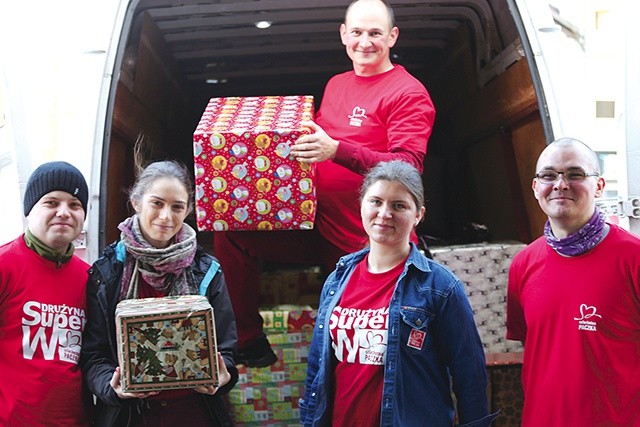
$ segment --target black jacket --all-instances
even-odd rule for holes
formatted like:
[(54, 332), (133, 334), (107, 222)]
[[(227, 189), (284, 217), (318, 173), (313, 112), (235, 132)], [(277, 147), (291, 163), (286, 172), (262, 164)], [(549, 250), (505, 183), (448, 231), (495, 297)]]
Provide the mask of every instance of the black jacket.
[[(115, 328), (115, 311), (121, 287), (120, 283), (124, 264), (116, 258), (116, 242), (105, 248), (102, 256), (90, 267), (87, 288), (87, 324), (84, 330), (80, 364), (83, 372), (84, 380), (90, 390), (97, 398), (97, 406), (95, 412), (95, 426), (127, 426), (132, 410), (136, 409), (139, 399), (119, 399), (110, 384), (114, 371), (118, 364)], [(206, 295), (214, 310), (218, 351), (222, 354), (227, 368), (232, 377), (229, 383), (219, 389), (215, 395), (200, 395), (206, 402), (211, 414), (214, 425), (225, 426), (234, 425), (222, 396), (230, 391), (238, 381), (238, 372), (233, 359), (236, 350), (237, 336), (235, 320), (222, 271), (218, 270), (208, 287)], [(215, 258), (198, 249), (194, 260), (190, 267), (189, 280), (193, 281), (190, 285), (197, 289)]]

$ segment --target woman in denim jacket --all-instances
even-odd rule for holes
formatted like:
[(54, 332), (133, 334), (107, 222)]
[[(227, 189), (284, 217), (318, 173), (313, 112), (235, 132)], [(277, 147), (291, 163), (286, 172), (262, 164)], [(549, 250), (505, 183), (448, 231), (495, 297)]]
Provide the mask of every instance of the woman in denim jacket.
[(424, 195), (421, 176), (415, 168), (401, 160), (379, 163), (366, 175), (361, 191), (361, 217), (369, 239), (369, 247), (341, 258), (324, 285), (309, 355), (305, 395), (300, 401), (301, 421), (306, 426), (452, 426), (456, 417), (452, 395), (456, 395), (457, 421), (463, 426), (488, 426), (497, 415), (489, 413), (484, 352), (463, 285), (448, 269), (426, 258), (409, 239), (413, 229), (424, 217)]

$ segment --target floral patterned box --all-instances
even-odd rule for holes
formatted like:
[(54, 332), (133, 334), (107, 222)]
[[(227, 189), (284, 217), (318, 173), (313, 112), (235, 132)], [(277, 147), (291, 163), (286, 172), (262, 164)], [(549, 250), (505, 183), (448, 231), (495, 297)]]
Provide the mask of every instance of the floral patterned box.
[(311, 229), (314, 225), (316, 205), (315, 166), (297, 162), (290, 154), (290, 146), (302, 135), (311, 131), (301, 125), (300, 121), (313, 119), (314, 105), (313, 96), (264, 96), (260, 97), (239, 97), (211, 98), (193, 135), (196, 194), (196, 218), (199, 231), (254, 230), (272, 230)]
[(124, 300), (118, 303), (116, 310), (116, 326), (122, 387), (125, 392), (138, 392), (185, 388), (191, 388), (203, 385), (217, 386), (219, 374), (213, 310), (206, 297), (197, 295)]

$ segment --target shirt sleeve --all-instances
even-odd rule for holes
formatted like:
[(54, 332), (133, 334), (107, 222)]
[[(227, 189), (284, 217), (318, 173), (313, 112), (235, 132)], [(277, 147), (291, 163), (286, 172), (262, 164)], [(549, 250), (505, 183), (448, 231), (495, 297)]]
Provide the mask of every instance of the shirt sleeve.
[(432, 132), (435, 118), (435, 108), (429, 95), (426, 91), (422, 92), (415, 91), (404, 94), (396, 100), (390, 108), (387, 123), (388, 150), (385, 152), (375, 151), (360, 144), (339, 141), (339, 146), (333, 161), (357, 173), (364, 174), (375, 165), (381, 161), (402, 160), (412, 165), (422, 172), (424, 158), (426, 154), (428, 140)]

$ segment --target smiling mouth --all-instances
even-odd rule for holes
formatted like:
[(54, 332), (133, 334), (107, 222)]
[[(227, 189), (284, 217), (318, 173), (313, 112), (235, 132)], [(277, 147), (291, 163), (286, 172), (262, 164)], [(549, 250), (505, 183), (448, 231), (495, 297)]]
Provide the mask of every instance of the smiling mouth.
[(389, 224), (384, 224), (374, 223), (373, 226), (381, 228), (393, 228), (393, 226)]
[(167, 225), (160, 225), (156, 224), (155, 226), (161, 230), (165, 231), (169, 231), (173, 229), (173, 226)]

